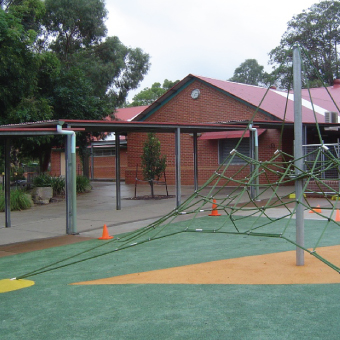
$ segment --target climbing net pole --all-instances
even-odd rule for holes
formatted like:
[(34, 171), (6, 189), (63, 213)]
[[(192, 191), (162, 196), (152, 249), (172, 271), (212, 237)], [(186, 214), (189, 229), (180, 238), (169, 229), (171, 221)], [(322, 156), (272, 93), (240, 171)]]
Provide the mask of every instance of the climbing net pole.
[(296, 200), (296, 243), (299, 245), (296, 249), (296, 265), (300, 266), (304, 265), (304, 252), (302, 248), (304, 247), (304, 208), (301, 200), (303, 200), (303, 179), (299, 179), (300, 171), (303, 167), (302, 134), (302, 116), (301, 79), (301, 61), (300, 50), (298, 46), (295, 46), (293, 52), (293, 72), (294, 106), (294, 160), (296, 180), (295, 182)]

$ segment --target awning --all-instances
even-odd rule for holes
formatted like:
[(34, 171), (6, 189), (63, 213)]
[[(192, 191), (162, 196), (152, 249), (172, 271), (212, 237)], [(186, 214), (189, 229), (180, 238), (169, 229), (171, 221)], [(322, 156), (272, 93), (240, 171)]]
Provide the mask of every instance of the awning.
[[(212, 132), (208, 132), (202, 133), (202, 135), (197, 139), (200, 140), (205, 140), (220, 139), (241, 138), (244, 132), (245, 131), (236, 130), (238, 131), (226, 131)], [(267, 130), (265, 129), (257, 129), (259, 135), (260, 135)], [(249, 130), (247, 130), (244, 135), (243, 137), (248, 138), (250, 134)]]

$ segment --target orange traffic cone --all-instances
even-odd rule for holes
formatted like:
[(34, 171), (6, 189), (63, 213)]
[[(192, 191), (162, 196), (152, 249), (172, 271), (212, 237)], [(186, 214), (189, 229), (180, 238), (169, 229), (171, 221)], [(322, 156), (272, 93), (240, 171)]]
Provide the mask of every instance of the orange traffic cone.
[(104, 224), (103, 228), (103, 232), (102, 237), (97, 238), (100, 240), (108, 240), (114, 238), (114, 237), (109, 235), (108, 230), (106, 224)]
[(222, 216), (218, 213), (217, 206), (216, 201), (217, 200), (213, 199), (212, 210), (211, 214), (208, 215), (211, 216)]
[(336, 222), (340, 222), (340, 213), (339, 209), (337, 209), (336, 214), (335, 220)]
[(309, 211), (309, 213), (321, 213), (322, 212), (320, 206), (321, 205), (317, 205), (317, 207)]

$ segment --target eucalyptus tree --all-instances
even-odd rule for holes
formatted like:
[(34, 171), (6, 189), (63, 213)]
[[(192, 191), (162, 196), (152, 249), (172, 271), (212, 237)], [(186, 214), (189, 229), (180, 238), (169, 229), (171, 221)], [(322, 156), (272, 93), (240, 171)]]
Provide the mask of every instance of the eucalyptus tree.
[(262, 65), (259, 65), (256, 59), (247, 59), (242, 63), (235, 69), (234, 74), (229, 80), (230, 81), (247, 84), (252, 85), (256, 85), (260, 86), (265, 84), (267, 81), (267, 75)]
[(157, 82), (153, 83), (151, 87), (147, 87), (145, 88), (134, 96), (131, 103), (127, 106), (137, 106), (150, 105), (167, 91), (179, 82), (179, 80), (173, 81), (171, 81), (167, 79), (165, 79), (162, 86), (160, 82)]
[[(101, 119), (113, 112), (115, 108), (124, 103), (130, 90), (137, 88), (149, 68), (149, 56), (139, 48), (126, 47), (117, 37), (108, 37), (105, 22), (107, 15), (104, 0), (0, 0), (0, 30), (1, 38), (0, 61), (0, 115), (1, 123), (31, 121), (47, 119)], [(60, 138), (36, 138), (30, 142), (31, 146), (25, 150), (26, 144), (22, 143), (21, 148), (25, 153), (38, 154), (45, 171), (48, 162), (51, 146), (62, 145)], [(84, 146), (90, 136), (79, 136), (80, 145)]]
[(307, 76), (305, 80), (311, 85), (319, 86), (320, 82), (318, 74), (321, 74), (322, 80), (327, 84), (332, 84), (334, 78), (339, 78), (339, 61), (338, 46), (340, 42), (340, 1), (333, 0), (331, 1), (322, 1), (313, 5), (308, 9), (293, 17), (288, 23), (287, 29), (281, 38), (280, 45), (273, 49), (269, 54), (270, 58), (270, 62), (274, 67), (273, 75), (276, 75), (279, 79), (279, 85), (286, 88), (291, 82), (292, 47), (297, 43), (307, 52), (302, 54), (303, 59)]

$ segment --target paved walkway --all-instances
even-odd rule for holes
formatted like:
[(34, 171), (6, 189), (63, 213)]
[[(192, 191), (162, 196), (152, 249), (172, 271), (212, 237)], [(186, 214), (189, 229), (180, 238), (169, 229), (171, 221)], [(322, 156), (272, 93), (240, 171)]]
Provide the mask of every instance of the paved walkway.
[[(116, 210), (116, 190), (115, 183), (111, 182), (92, 182), (93, 190), (89, 193), (77, 196), (77, 231), (81, 237), (87, 237), (96, 238), (102, 236), (103, 225), (106, 224), (111, 235), (115, 235), (126, 232), (132, 231), (148, 225), (154, 221), (168, 213), (176, 207), (175, 186), (168, 186), (169, 194), (171, 198), (155, 200), (134, 200), (134, 185), (121, 184), (121, 210)], [(5, 229), (5, 214), (0, 212), (0, 246), (29, 241), (47, 239), (58, 237), (65, 236), (66, 232), (66, 204), (64, 200), (52, 203), (46, 205), (37, 205), (28, 210), (11, 212), (12, 227)], [(151, 194), (149, 185), (139, 185), (137, 189), (137, 196), (142, 196)], [(193, 186), (182, 186), (182, 202), (194, 192)], [(155, 195), (166, 195), (165, 187), (161, 186), (155, 186)], [(279, 190), (281, 197), (293, 191), (292, 187), (284, 187)], [(273, 211), (274, 215), (280, 213), (279, 211)], [(307, 211), (306, 218), (311, 218)], [(249, 196), (244, 198), (249, 201)]]
[[(111, 182), (92, 182), (93, 190), (89, 193), (77, 196), (77, 231), (81, 236), (92, 237), (98, 237), (102, 235), (103, 225), (106, 224), (109, 229), (110, 234), (115, 235), (120, 233), (134, 230), (147, 225), (175, 208), (176, 204), (176, 197), (158, 200), (134, 200), (134, 185), (121, 184), (121, 210), (116, 210), (116, 190), (115, 183)], [(37, 205), (28, 210), (11, 212), (11, 228), (5, 228), (5, 213), (0, 213), (0, 245), (4, 245), (32, 240), (43, 239), (64, 235), (66, 232), (66, 204), (64, 200), (46, 205)], [(150, 189), (148, 185), (140, 185), (137, 189), (137, 196), (150, 195)], [(182, 201), (194, 191), (192, 186), (182, 187)], [(155, 195), (162, 195), (166, 194), (164, 186), (157, 186), (155, 189)], [(175, 196), (175, 186), (168, 186), (169, 195)]]

